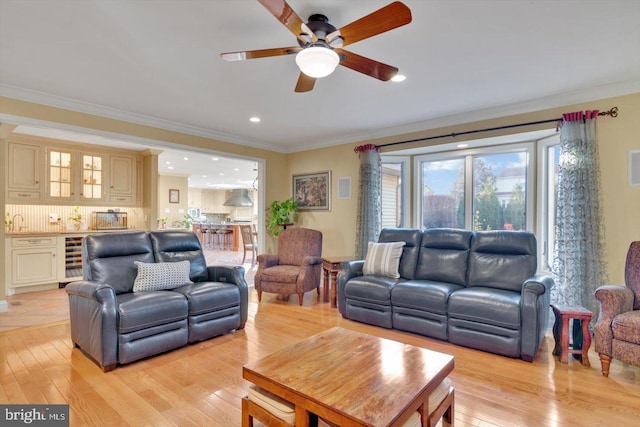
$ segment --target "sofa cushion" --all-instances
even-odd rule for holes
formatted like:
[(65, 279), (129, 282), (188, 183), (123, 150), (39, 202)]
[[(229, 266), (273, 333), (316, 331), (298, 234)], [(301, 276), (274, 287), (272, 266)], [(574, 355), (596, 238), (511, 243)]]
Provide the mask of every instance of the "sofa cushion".
[(485, 231), (474, 233), (471, 240), (471, 251), (469, 255), (469, 264), (467, 276), (467, 286), (487, 287), (510, 290), (520, 292), (525, 280), (534, 275), (537, 267), (536, 240), (533, 233), (521, 231)]
[(398, 270), (400, 259), (405, 242), (378, 243), (368, 242), (368, 249), (362, 271), (364, 275), (370, 275), (397, 278), (401, 277)]
[(470, 248), (472, 231), (453, 229), (429, 229), (424, 231), (420, 245), (420, 249), (418, 257), (418, 264), (416, 270), (416, 279), (422, 279), (443, 282), (448, 282), (460, 285), (466, 285), (466, 277), (468, 258)]
[(394, 306), (398, 306), (417, 309), (434, 313), (443, 314), (447, 314), (448, 299), (452, 292), (463, 288), (463, 286), (451, 283), (417, 280), (411, 281), (403, 281), (396, 284), (391, 291), (391, 301)]
[(392, 229), (386, 228), (381, 231), (378, 240), (379, 243), (401, 242), (405, 242), (402, 253), (398, 270), (401, 277), (407, 279), (413, 279), (415, 275), (416, 266), (420, 243), (422, 236), (422, 231), (418, 229), (410, 229), (406, 228)]
[(454, 318), (480, 323), (492, 325), (515, 330), (519, 330), (521, 325), (520, 308), (520, 294), (512, 291), (491, 288), (473, 287), (458, 290), (452, 293), (449, 299), (449, 304), (448, 311), (450, 320)]
[(185, 230), (162, 230), (150, 232), (149, 237), (152, 245), (155, 262), (175, 262), (187, 260), (190, 262), (190, 279), (195, 282), (208, 280), (208, 274), (205, 257), (198, 237), (194, 232)]
[(362, 301), (369, 301), (381, 304), (389, 305), (391, 298), (391, 289), (394, 287), (398, 280), (393, 278), (377, 276), (359, 276), (352, 279), (345, 285), (345, 294), (346, 298), (355, 299)]
[(261, 278), (262, 282), (287, 283), (296, 283), (299, 275), (301, 271), (300, 267), (296, 265), (278, 265), (269, 267), (262, 270), (261, 274)]
[(183, 286), (173, 290), (185, 296), (189, 302), (189, 316), (197, 315), (213, 311), (222, 310), (229, 307), (238, 306), (240, 303), (240, 292), (238, 286), (234, 284), (218, 282), (197, 282), (192, 284)]
[(137, 266), (133, 263), (136, 261), (153, 263), (154, 259), (150, 240), (146, 232), (126, 232), (121, 233), (88, 235), (83, 240), (83, 276), (84, 280), (107, 284), (113, 287), (117, 294), (132, 292), (134, 282), (137, 275)]
[(133, 262), (138, 266), (138, 273), (133, 285), (133, 292), (144, 292), (173, 289), (184, 285), (194, 283), (189, 280), (190, 262), (186, 260), (185, 261), (175, 262), (144, 263), (137, 261)]
[(188, 303), (186, 298), (182, 295), (178, 293), (170, 291), (157, 291), (153, 292), (133, 293), (117, 294), (119, 325), (119, 333), (123, 334), (139, 330), (186, 319), (188, 315)]

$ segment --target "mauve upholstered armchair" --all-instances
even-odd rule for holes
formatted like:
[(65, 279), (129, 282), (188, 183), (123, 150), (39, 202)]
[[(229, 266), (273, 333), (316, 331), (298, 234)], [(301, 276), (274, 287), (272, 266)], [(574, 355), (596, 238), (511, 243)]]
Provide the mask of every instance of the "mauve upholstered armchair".
[(280, 232), (278, 238), (278, 254), (262, 254), (258, 256), (258, 267), (254, 280), (254, 285), (257, 292), (259, 301), (261, 301), (262, 292), (276, 293), (288, 298), (292, 294), (297, 294), (299, 298), (299, 304), (302, 305), (304, 293), (316, 289), (318, 293), (322, 267), (321, 253), (322, 247), (322, 233), (317, 230), (302, 228), (290, 228)]
[(625, 270), (625, 286), (601, 286), (595, 291), (595, 296), (600, 305), (600, 313), (594, 329), (594, 336), (595, 350), (599, 355), (601, 362), (603, 376), (608, 377), (611, 359), (616, 359), (629, 364), (640, 366), (640, 241), (633, 241), (630, 246), (627, 256)]

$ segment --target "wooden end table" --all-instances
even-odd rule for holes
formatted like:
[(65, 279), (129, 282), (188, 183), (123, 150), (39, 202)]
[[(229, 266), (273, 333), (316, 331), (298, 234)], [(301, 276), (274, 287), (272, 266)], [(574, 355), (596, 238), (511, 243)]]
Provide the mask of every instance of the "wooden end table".
[[(341, 262), (349, 261), (354, 259), (354, 257), (346, 256), (331, 256), (327, 257), (322, 257), (322, 264), (324, 280), (323, 283), (323, 292), (324, 302), (329, 302), (329, 294), (330, 292), (331, 308), (336, 308), (337, 306), (336, 288), (337, 280), (337, 275), (341, 269)], [(333, 282), (333, 286), (331, 286), (331, 282)]]
[[(578, 306), (573, 306), (550, 304), (555, 316), (555, 321), (553, 329), (555, 344), (553, 355), (560, 355), (560, 363), (568, 363), (569, 354), (576, 354), (580, 356), (581, 362), (584, 366), (591, 366), (588, 357), (588, 353), (591, 343), (591, 337), (589, 329), (589, 323), (592, 317), (593, 313), (585, 308)], [(577, 339), (577, 328), (582, 327), (582, 340)], [(572, 346), (569, 342), (570, 338), (569, 333), (572, 333), (574, 341)], [(573, 319), (573, 332), (570, 329), (570, 320)]]

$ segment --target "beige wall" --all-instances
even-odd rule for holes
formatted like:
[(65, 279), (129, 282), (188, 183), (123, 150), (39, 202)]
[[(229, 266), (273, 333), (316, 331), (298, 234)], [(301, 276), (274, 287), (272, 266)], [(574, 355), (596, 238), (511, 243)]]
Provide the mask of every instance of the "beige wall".
[[(6, 98), (0, 98), (0, 112), (6, 114), (119, 134), (180, 144), (243, 156), (265, 159), (265, 206), (277, 199), (282, 200), (291, 196), (291, 175), (331, 170), (332, 174), (332, 209), (328, 212), (313, 211), (300, 213), (299, 225), (319, 229), (324, 233), (323, 253), (330, 255), (349, 255), (354, 251), (359, 159), (353, 151), (355, 143), (296, 153), (287, 155), (164, 130)], [(590, 109), (606, 110), (617, 105), (620, 110), (618, 118), (603, 117), (598, 120), (598, 128), (604, 200), (604, 211), (608, 252), (607, 257), (611, 283), (622, 283), (625, 254), (631, 241), (640, 239), (640, 187), (629, 187), (627, 183), (627, 151), (640, 148), (640, 93), (561, 107), (442, 128), (435, 128), (395, 137), (360, 142), (377, 144), (470, 130), (559, 117), (562, 112)], [(337, 180), (341, 177), (352, 177), (352, 199), (337, 200)], [(476, 135), (484, 137), (513, 133), (514, 130)], [(451, 138), (429, 141), (429, 145), (453, 142)], [(516, 129), (523, 132), (543, 128), (543, 125)], [(419, 146), (421, 142), (392, 148), (396, 150)], [(274, 240), (267, 239), (267, 251), (274, 250)], [(0, 289), (0, 301), (4, 300), (4, 285)], [(391, 148), (382, 151), (392, 153)], [(456, 141), (466, 140), (459, 136)], [(187, 195), (181, 192), (181, 199)]]
[[(166, 225), (170, 227), (172, 222), (177, 221), (182, 221), (188, 212), (188, 176), (182, 175), (175, 175), (159, 174), (158, 179), (158, 217), (168, 217)], [(179, 203), (170, 203), (169, 198), (169, 189), (174, 189), (179, 191)], [(158, 227), (151, 225), (154, 229)]]
[[(395, 137), (361, 142), (379, 144), (458, 132), (555, 118), (566, 112), (590, 109), (608, 110), (615, 105), (620, 109), (618, 118), (604, 117), (598, 118), (598, 133), (601, 168), (608, 265), (610, 282), (616, 284), (624, 284), (624, 264), (627, 250), (631, 241), (640, 240), (640, 186), (630, 187), (627, 179), (628, 150), (640, 150), (640, 93), (631, 95), (588, 102), (495, 119), (424, 131)], [(288, 156), (290, 174), (328, 170), (332, 170), (332, 213), (302, 213), (300, 221), (302, 225), (322, 230), (324, 234), (323, 253), (333, 255), (350, 254), (354, 251), (359, 159), (352, 149), (358, 144), (350, 144), (293, 154)], [(337, 179), (341, 176), (351, 176), (353, 197), (349, 200), (337, 200), (336, 191)], [(545, 128), (539, 125), (528, 127), (455, 138), (456, 141), (535, 130)], [(453, 142), (452, 137), (428, 142), (429, 145)], [(420, 142), (392, 147), (395, 150), (420, 146)], [(392, 148), (381, 151), (391, 154)], [(291, 189), (291, 182), (286, 186)]]

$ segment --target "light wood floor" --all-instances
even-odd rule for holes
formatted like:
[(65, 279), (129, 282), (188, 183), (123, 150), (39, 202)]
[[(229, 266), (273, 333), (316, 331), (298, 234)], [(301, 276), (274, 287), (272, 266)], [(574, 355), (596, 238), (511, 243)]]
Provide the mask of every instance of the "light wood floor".
[[(609, 378), (602, 377), (597, 354), (590, 352), (591, 367), (585, 367), (573, 360), (566, 366), (550, 355), (554, 340), (548, 336), (537, 358), (531, 363), (464, 348), (411, 334), (387, 330), (342, 319), (337, 310), (322, 302), (315, 292), (307, 292), (302, 308), (294, 297), (282, 302), (274, 294), (264, 294), (262, 303), (257, 302), (255, 291), (250, 289), (249, 321), (245, 329), (124, 366), (106, 374), (71, 344), (68, 320), (0, 333), (0, 403), (70, 404), (71, 426), (97, 425), (134, 426), (240, 426), (240, 398), (246, 394), (248, 386), (240, 374), (243, 365), (333, 326), (339, 326), (455, 355), (455, 368), (451, 378), (456, 389), (455, 422), (458, 427), (526, 426), (636, 426), (640, 417), (640, 369), (614, 361)], [(64, 289), (48, 293), (51, 305), (67, 305)]]

